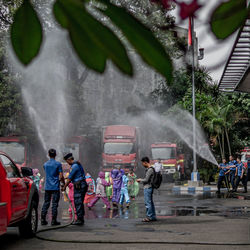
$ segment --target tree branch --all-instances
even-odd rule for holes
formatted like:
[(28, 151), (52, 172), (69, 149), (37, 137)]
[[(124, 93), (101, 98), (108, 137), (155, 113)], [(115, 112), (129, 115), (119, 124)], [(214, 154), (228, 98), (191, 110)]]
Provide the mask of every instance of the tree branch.
[(0, 19), (4, 22), (9, 25), (13, 24), (7, 19), (6, 18), (0, 10)]

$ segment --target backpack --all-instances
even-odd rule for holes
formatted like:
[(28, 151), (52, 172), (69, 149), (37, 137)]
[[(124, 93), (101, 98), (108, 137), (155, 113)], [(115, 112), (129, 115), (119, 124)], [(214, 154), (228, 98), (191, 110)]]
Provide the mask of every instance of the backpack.
[(151, 184), (153, 188), (158, 189), (160, 186), (162, 182), (162, 174), (159, 172), (155, 172), (155, 170), (152, 166), (152, 168), (154, 172), (153, 178), (151, 180)]

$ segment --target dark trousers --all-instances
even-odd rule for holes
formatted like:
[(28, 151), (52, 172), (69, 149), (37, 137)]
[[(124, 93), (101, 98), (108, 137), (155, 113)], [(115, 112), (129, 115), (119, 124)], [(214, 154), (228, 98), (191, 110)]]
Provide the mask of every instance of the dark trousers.
[(75, 210), (76, 208), (77, 219), (83, 221), (84, 219), (85, 212), (84, 210), (84, 206), (83, 201), (84, 203), (84, 198), (88, 188), (87, 183), (83, 181), (78, 188), (74, 185), (74, 200)]
[(235, 188), (237, 192), (237, 189), (239, 185), (239, 184), (241, 181), (244, 187), (244, 190), (247, 191), (247, 183), (248, 179), (246, 175), (243, 175), (242, 180), (239, 175), (238, 177), (237, 175), (236, 184), (236, 188)]
[(235, 182), (236, 177), (235, 179), (235, 171), (231, 171), (230, 174), (230, 182), (232, 186), (233, 191), (236, 187)]
[(227, 177), (223, 176), (219, 176), (217, 185), (218, 191), (219, 193), (220, 191), (220, 189), (222, 185), (223, 180), (226, 184), (227, 185), (225, 178)]
[(58, 205), (60, 198), (60, 191), (54, 190), (45, 190), (44, 201), (44, 202), (41, 213), (41, 217), (45, 219), (50, 205), (51, 199), (52, 197), (52, 218), (55, 219), (57, 218), (57, 211)]

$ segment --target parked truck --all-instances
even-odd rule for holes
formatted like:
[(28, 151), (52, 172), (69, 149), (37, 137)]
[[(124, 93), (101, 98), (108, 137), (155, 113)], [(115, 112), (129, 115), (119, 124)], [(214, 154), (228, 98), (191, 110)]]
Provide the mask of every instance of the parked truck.
[(7, 136), (5, 137), (0, 137), (0, 150), (6, 153), (11, 156), (11, 157), (18, 167), (25, 167), (30, 166), (29, 156), (30, 156), (29, 144), (28, 146), (27, 138), (24, 136)]
[[(28, 167), (41, 169), (41, 167), (43, 163), (46, 159), (46, 155), (41, 147), (41, 146), (36, 143), (35, 145), (30, 143), (30, 142), (26, 136), (25, 136), (12, 135), (4, 137), (0, 137), (0, 151), (2, 151), (9, 155), (13, 160), (19, 169), (21, 169), (21, 167)], [(31, 142), (34, 143), (34, 141)]]
[(184, 175), (184, 154), (180, 154), (180, 152), (178, 149), (177, 144), (168, 142), (158, 142), (151, 145), (152, 160), (151, 163), (152, 165), (158, 161), (159, 159), (163, 165), (164, 171), (163, 169), (163, 174), (173, 174), (177, 171), (180, 171), (180, 175)]
[(6, 233), (7, 227), (11, 226), (15, 226), (19, 227), (19, 231), (22, 236), (26, 237), (30, 237), (35, 235), (37, 229), (38, 221), (38, 208), (39, 198), (38, 191), (35, 184), (29, 176), (32, 176), (32, 169), (25, 167), (21, 167), (21, 172), (12, 159), (5, 153), (0, 151), (0, 235)]
[(102, 169), (105, 171), (110, 171), (114, 168), (119, 168), (123, 169), (127, 172), (130, 170), (136, 170), (140, 155), (139, 157), (140, 132), (138, 127), (123, 125), (112, 125), (108, 126), (102, 128), (102, 146), (103, 150), (102, 155)]

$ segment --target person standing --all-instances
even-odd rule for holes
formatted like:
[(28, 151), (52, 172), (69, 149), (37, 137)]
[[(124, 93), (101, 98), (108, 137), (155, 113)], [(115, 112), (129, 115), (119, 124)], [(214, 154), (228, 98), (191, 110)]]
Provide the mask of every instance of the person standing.
[(139, 191), (139, 185), (137, 181), (136, 182), (137, 177), (133, 170), (130, 170), (129, 174), (128, 175), (128, 192), (130, 197), (134, 200), (137, 195), (138, 195)]
[(107, 206), (105, 207), (110, 210), (110, 203), (107, 197), (105, 188), (106, 186), (110, 186), (110, 182), (107, 182), (105, 179), (105, 174), (102, 170), (100, 173), (99, 171), (99, 177), (98, 177), (96, 182), (97, 184), (96, 190), (96, 194), (94, 198), (92, 199), (88, 205), (89, 210), (90, 209), (96, 204), (99, 199), (102, 199), (103, 203)]
[(148, 216), (141, 221), (146, 222), (156, 221), (156, 217), (155, 208), (153, 200), (153, 193), (154, 189), (151, 184), (155, 173), (154, 169), (151, 167), (149, 158), (147, 157), (143, 157), (141, 160), (143, 167), (147, 168), (146, 169), (146, 175), (144, 179), (137, 179), (137, 182), (142, 183), (144, 188), (144, 199), (146, 210), (146, 216)]
[(66, 183), (62, 189), (62, 191), (65, 191), (67, 186), (72, 182), (74, 186), (74, 203), (77, 215), (77, 220), (72, 223), (74, 225), (83, 225), (84, 223), (84, 214), (85, 214), (83, 202), (84, 202), (84, 198), (88, 188), (88, 186), (86, 182), (85, 174), (82, 166), (79, 161), (75, 161), (72, 153), (68, 153), (68, 154), (64, 156), (64, 159), (71, 167), (70, 173), (66, 181)]
[(112, 196), (112, 200), (113, 208), (118, 208), (118, 204), (120, 200), (120, 196), (122, 181), (122, 176), (119, 170), (117, 169), (113, 169), (111, 172), (112, 183), (113, 187)]
[(45, 163), (43, 167), (44, 168), (46, 177), (45, 178), (45, 189), (44, 202), (41, 213), (41, 225), (47, 225), (48, 223), (46, 219), (47, 212), (49, 208), (52, 197), (52, 219), (51, 224), (52, 226), (59, 225), (61, 224), (57, 220), (57, 211), (58, 205), (60, 198), (60, 180), (64, 183), (64, 179), (63, 174), (62, 167), (61, 163), (55, 160), (56, 156), (56, 150), (51, 148), (48, 152), (50, 159), (50, 160)]
[(239, 155), (237, 158), (237, 162), (236, 167), (237, 165), (236, 173), (236, 177), (237, 175), (235, 190), (233, 191), (237, 192), (237, 189), (240, 182), (241, 181), (244, 187), (244, 189), (243, 193), (247, 193), (247, 181), (246, 168), (245, 168), (243, 163), (241, 162), (241, 158)]
[(155, 170), (155, 172), (162, 172), (163, 170), (163, 164), (161, 163), (161, 159), (158, 159), (158, 160), (153, 166)]
[(232, 155), (229, 156), (229, 161), (228, 165), (230, 166), (230, 174), (229, 172), (230, 181), (232, 188), (233, 191), (235, 191), (235, 187), (237, 186), (235, 186), (236, 166), (237, 162), (234, 159)]
[(127, 209), (128, 207), (129, 209), (130, 204), (130, 200), (128, 192), (128, 177), (126, 175), (124, 170), (122, 168), (120, 171), (122, 175), (122, 182), (121, 189), (120, 200), (119, 202), (121, 206), (123, 206), (124, 198), (125, 200)]
[(91, 175), (88, 173), (87, 172), (86, 176), (85, 176), (88, 187), (88, 189), (84, 199), (84, 204), (87, 204), (91, 202), (91, 200), (95, 198), (96, 189), (95, 186), (95, 182)]
[(226, 162), (226, 160), (227, 159), (223, 158), (222, 163), (218, 165), (219, 171), (219, 175), (217, 187), (218, 189), (217, 193), (220, 194), (220, 190), (222, 183), (223, 180), (227, 186), (228, 185), (228, 181), (226, 180), (227, 176), (226, 177), (227, 172), (229, 172)]

